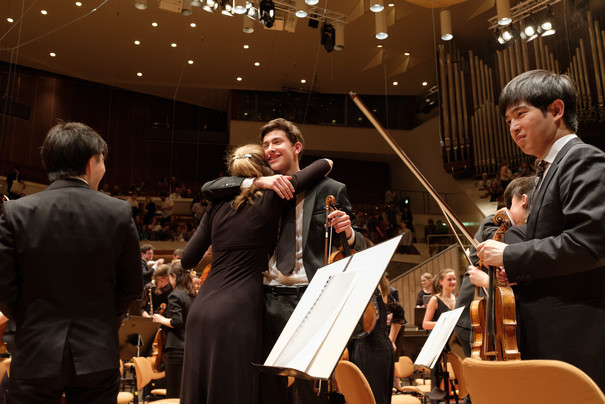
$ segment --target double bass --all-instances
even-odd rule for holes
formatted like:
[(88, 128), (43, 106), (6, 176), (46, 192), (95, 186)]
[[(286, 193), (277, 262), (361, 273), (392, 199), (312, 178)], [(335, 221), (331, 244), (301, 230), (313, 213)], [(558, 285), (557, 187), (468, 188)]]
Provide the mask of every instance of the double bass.
[[(474, 348), (490, 353), (486, 357), (504, 360), (513, 359), (520, 359), (520, 354), (516, 346), (516, 318), (514, 302), (514, 295), (510, 287), (496, 284), (493, 269), (490, 276), (490, 287), (493, 305), (493, 313), (492, 321), (496, 324), (495, 328), (496, 332), (487, 333), (482, 330), (477, 335), (479, 345)], [(450, 227), (454, 228), (453, 223), (459, 229), (467, 240), (476, 248), (479, 244), (441, 197), (404, 152), (387, 132), (355, 93), (351, 92), (350, 97), (398, 156), (425, 188), (438, 205)], [(475, 314), (478, 325), (481, 317), (490, 320), (487, 315), (492, 309), (488, 309), (484, 303), (478, 303)], [(493, 349), (483, 349), (484, 340), (490, 340), (489, 344), (493, 344)], [(457, 233), (453, 232), (455, 237), (464, 252), (464, 247)], [(468, 263), (472, 265), (470, 258), (465, 252)], [(499, 233), (503, 234), (508, 227), (504, 227)], [(501, 216), (498, 220), (502, 220)]]

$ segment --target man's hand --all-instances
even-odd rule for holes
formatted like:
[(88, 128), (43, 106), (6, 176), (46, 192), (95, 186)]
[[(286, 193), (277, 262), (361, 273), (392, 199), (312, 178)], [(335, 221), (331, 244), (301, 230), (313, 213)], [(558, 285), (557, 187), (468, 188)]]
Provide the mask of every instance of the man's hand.
[(487, 240), (477, 246), (477, 253), (478, 257), (483, 261), (483, 265), (488, 265), (492, 266), (501, 267), (504, 265), (503, 260), (503, 254), (505, 247), (506, 249), (507, 244), (493, 240)]
[(288, 200), (293, 198), (294, 194), (294, 187), (290, 181), (292, 177), (277, 174), (272, 176), (259, 177), (253, 180), (253, 184), (260, 188), (268, 190), (272, 190), (276, 192), (280, 198)]
[(481, 287), (489, 287), (489, 275), (480, 269), (480, 268), (469, 265), (468, 269), (469, 279), (474, 286)]
[(332, 212), (328, 215), (328, 219), (330, 223), (338, 234), (344, 231), (348, 241), (352, 237), (353, 231), (351, 224), (350, 216), (345, 212), (337, 210)]
[(505, 269), (502, 268), (497, 270), (496, 273), (497, 280), (501, 283), (506, 284), (504, 285), (509, 285), (509, 283)]

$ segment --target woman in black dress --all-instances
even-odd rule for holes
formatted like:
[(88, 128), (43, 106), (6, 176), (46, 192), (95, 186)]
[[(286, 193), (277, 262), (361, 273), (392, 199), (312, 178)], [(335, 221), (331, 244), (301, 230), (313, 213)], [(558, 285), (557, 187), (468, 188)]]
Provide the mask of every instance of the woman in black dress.
[(153, 321), (163, 325), (166, 337), (164, 347), (164, 363), (166, 378), (167, 398), (176, 398), (180, 396), (181, 381), (185, 343), (185, 327), (191, 305), (196, 294), (196, 291), (193, 285), (191, 274), (183, 269), (180, 261), (175, 261), (169, 269), (169, 279), (170, 283), (174, 289), (168, 297), (168, 304), (164, 315), (158, 314), (154, 314)]
[[(272, 191), (261, 191), (253, 187), (245, 190), (232, 201), (224, 201), (210, 206), (195, 234), (184, 250), (181, 262), (185, 268), (191, 268), (198, 264), (208, 248), (212, 243), (212, 267), (192, 306), (186, 329), (185, 354), (181, 403), (186, 404), (253, 404), (257, 402), (258, 371), (252, 365), (260, 361), (260, 336), (262, 317), (262, 272), (267, 270), (269, 256), (274, 249), (279, 219), (284, 201)], [(262, 149), (259, 145), (247, 145), (237, 149), (228, 159), (231, 175), (246, 177), (259, 177), (270, 173)], [(291, 181), (298, 192), (321, 180), (331, 169), (331, 161), (322, 158), (294, 175)]]
[[(456, 275), (453, 269), (445, 269), (433, 280), (433, 288), (436, 294), (432, 296), (428, 304), (423, 322), (423, 328), (427, 330), (432, 330), (435, 326), (440, 315), (455, 308), (456, 300), (454, 293), (456, 285)], [(439, 361), (431, 371), (431, 381), (432, 391), (440, 387), (440, 375), (443, 371)], [(438, 402), (435, 400), (431, 400), (431, 404)]]

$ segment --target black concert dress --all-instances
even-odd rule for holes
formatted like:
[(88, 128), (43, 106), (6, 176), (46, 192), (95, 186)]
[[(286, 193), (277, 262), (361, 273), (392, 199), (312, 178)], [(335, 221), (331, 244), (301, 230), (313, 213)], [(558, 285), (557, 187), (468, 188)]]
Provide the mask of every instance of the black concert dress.
[[(212, 267), (192, 305), (186, 325), (185, 350), (181, 396), (181, 404), (255, 404), (258, 399), (258, 370), (252, 365), (261, 361), (260, 352), (263, 299), (262, 272), (267, 270), (269, 257), (275, 245), (280, 214), (285, 201), (272, 191), (264, 191), (260, 198), (255, 199), (254, 204), (243, 204), (237, 212), (232, 207), (229, 200), (210, 206), (195, 234), (184, 250), (182, 258), (183, 268), (192, 268), (200, 261), (208, 247), (212, 244)], [(321, 159), (293, 175), (292, 182), (297, 191), (304, 190), (322, 179), (331, 170), (328, 161)]]

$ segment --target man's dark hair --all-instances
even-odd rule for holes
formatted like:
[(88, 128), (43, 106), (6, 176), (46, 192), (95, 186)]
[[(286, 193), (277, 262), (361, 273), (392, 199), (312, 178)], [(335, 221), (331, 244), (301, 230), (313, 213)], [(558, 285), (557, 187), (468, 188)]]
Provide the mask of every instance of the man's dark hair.
[(527, 209), (531, 208), (529, 206), (535, 186), (536, 182), (536, 176), (529, 176), (527, 177), (520, 177), (512, 180), (506, 188), (503, 195), (505, 203), (506, 208), (510, 209), (512, 205), (512, 200), (513, 196), (517, 196), (520, 199), (524, 193), (527, 195)]
[[(285, 119), (281, 118), (277, 118), (270, 121), (261, 128), (260, 133), (260, 143), (262, 144), (264, 138), (266, 134), (274, 130), (283, 130), (292, 144), (293, 145), (298, 142), (302, 145), (304, 150), (304, 139), (298, 127), (291, 122)], [(299, 161), (301, 160), (302, 154), (302, 149), (298, 156)]]
[(103, 155), (106, 158), (108, 151), (107, 144), (96, 131), (84, 124), (75, 122), (61, 122), (50, 129), (44, 140), (40, 150), (43, 164), (48, 174), (50, 182), (63, 178), (82, 175), (86, 173), (86, 166), (91, 157)]
[(532, 70), (521, 74), (512, 79), (504, 88), (500, 94), (499, 103), (499, 110), (503, 116), (510, 107), (514, 107), (524, 101), (539, 109), (545, 114), (548, 106), (557, 99), (561, 99), (565, 106), (563, 119), (567, 127), (572, 131), (577, 132), (578, 125), (577, 116), (577, 91), (573, 81), (568, 75), (561, 75), (545, 70)]
[(144, 244), (140, 246), (141, 255), (142, 254), (146, 253), (149, 250), (153, 250), (153, 248), (151, 244)]

